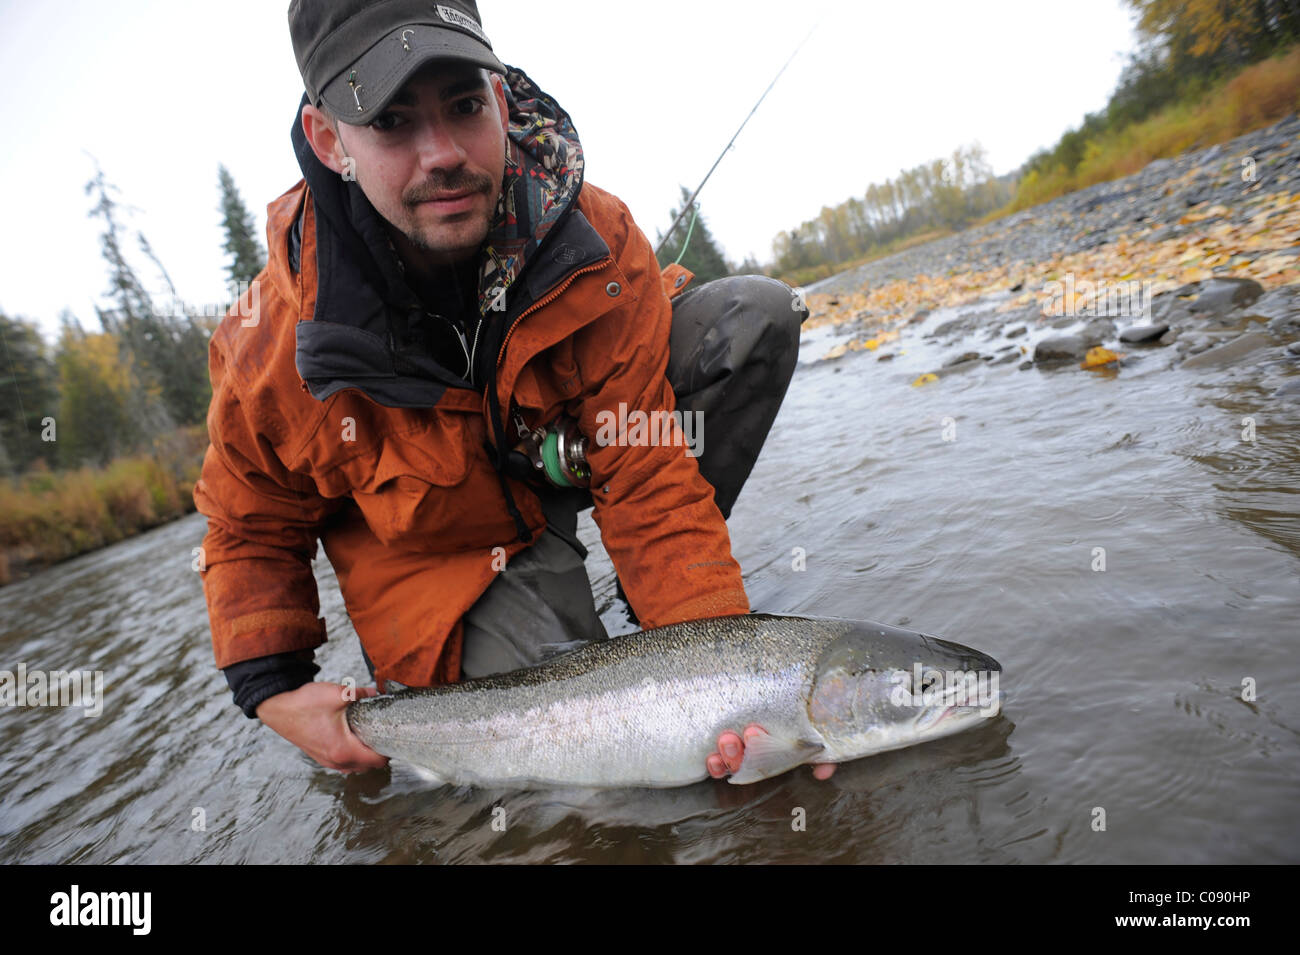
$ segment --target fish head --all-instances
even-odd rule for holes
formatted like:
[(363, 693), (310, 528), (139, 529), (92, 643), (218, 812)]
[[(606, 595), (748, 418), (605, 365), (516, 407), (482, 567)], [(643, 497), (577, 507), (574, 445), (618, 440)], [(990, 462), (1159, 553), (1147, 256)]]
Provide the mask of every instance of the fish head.
[(954, 733), (996, 716), (1000, 709), (1000, 664), (989, 655), (946, 640), (871, 622), (846, 621), (849, 628), (827, 644), (817, 659), (808, 703), (809, 719), (837, 760), (854, 759)]

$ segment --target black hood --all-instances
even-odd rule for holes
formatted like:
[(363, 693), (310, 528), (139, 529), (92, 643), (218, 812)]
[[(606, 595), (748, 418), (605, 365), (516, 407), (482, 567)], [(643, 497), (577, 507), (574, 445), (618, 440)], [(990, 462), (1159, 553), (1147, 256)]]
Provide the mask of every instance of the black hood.
[(423, 315), (424, 307), (404, 279), (399, 262), (381, 218), (355, 181), (346, 180), (319, 161), (303, 133), (301, 116), (308, 99), (304, 93), (291, 134), (294, 149), (314, 203), (316, 238), (317, 299), (312, 320), (297, 323), (296, 367), (315, 398), (322, 400), (346, 386), (360, 388), (381, 404), (396, 407), (429, 407), (435, 405), (448, 386), (463, 386), (463, 380), (417, 349), (407, 347), (408, 331)]

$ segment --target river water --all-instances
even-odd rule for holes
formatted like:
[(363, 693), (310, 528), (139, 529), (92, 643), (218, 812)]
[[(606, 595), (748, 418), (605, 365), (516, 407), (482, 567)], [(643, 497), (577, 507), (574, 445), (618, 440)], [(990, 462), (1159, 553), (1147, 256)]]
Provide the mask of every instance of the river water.
[[(986, 651), (1002, 663), (1003, 715), (959, 736), (844, 765), (825, 783), (806, 768), (745, 788), (711, 780), (673, 791), (530, 793), (433, 788), (406, 766), (349, 777), (324, 770), (234, 707), (212, 658), (200, 579), (191, 566), (205, 523), (198, 514), (0, 589), (0, 669), (103, 671), (103, 714), (74, 707), (0, 707), (0, 862), (454, 862), (458, 861), (739, 862), (1300, 862), (1300, 497), (1300, 400), (1272, 393), (1300, 374), (1300, 366), (1274, 355), (1219, 369), (1171, 369), (1168, 349), (1137, 354), (1115, 373), (975, 364), (919, 388), (910, 383), (945, 357), (923, 333), (955, 313), (941, 310), (904, 335), (891, 362), (870, 351), (816, 363), (838, 339), (835, 329), (809, 331), (787, 401), (729, 524), (754, 610), (873, 619), (938, 635)], [(317, 654), (326, 680), (366, 672), (328, 562), (315, 562), (330, 640)], [(589, 516), (582, 521), (597, 604), (611, 634), (631, 630), (613, 596), (613, 573)]]

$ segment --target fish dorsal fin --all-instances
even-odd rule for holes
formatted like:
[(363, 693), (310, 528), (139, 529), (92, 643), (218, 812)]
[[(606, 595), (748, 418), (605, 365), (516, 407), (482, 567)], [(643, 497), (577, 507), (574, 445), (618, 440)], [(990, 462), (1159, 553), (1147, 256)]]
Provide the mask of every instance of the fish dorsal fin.
[(740, 769), (729, 777), (729, 782), (736, 784), (748, 784), (783, 773), (810, 760), (825, 750), (821, 744), (810, 740), (767, 734), (756, 734), (746, 739), (744, 758)]

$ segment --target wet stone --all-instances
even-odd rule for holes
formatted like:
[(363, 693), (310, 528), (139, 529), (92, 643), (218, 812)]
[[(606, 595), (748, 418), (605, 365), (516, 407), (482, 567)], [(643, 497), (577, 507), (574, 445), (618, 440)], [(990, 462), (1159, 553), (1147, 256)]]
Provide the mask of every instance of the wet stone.
[(1168, 331), (1170, 326), (1166, 323), (1131, 326), (1123, 330), (1119, 336), (1119, 341), (1127, 343), (1139, 343), (1148, 342), (1161, 337)]
[(1079, 335), (1085, 344), (1090, 345), (1100, 344), (1112, 338), (1114, 331), (1114, 325), (1111, 320), (1099, 318), (1091, 321), (1083, 328)]
[(943, 367), (948, 368), (968, 362), (978, 360), (981, 355), (977, 352), (972, 351), (963, 353), (945, 362)]
[(1249, 332), (1233, 340), (1195, 355), (1182, 362), (1184, 368), (1203, 367), (1229, 363), (1272, 343), (1271, 337), (1266, 332)]
[(1254, 279), (1242, 278), (1216, 277), (1197, 284), (1199, 287), (1196, 300), (1189, 305), (1189, 310), (1195, 313), (1205, 313), (1220, 315), (1235, 308), (1252, 304), (1264, 294), (1264, 288)]
[(1059, 336), (1042, 340), (1037, 345), (1034, 352), (1033, 363), (1077, 360), (1083, 357), (1087, 349), (1083, 340), (1076, 336)]
[(929, 338), (942, 337), (962, 330), (965, 323), (965, 319), (953, 319), (939, 325), (925, 337)]
[(1023, 335), (1027, 333), (1027, 327), (1023, 325), (1019, 325), (1007, 331), (1005, 337), (1010, 338), (1015, 338)]
[(1278, 287), (1266, 293), (1252, 304), (1251, 311), (1268, 319), (1283, 322), (1289, 320), (1294, 323), (1300, 323), (1300, 283)]

